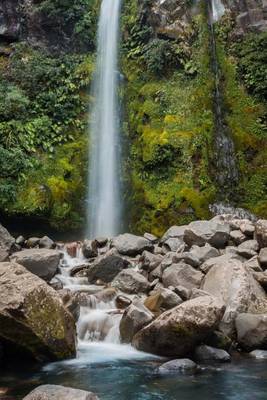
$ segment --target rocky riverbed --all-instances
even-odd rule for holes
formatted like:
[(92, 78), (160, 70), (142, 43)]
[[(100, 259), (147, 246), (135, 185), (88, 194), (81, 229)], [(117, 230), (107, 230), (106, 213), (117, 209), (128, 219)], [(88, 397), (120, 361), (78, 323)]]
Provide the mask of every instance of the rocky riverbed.
[[(76, 357), (77, 341), (104, 342), (114, 334), (120, 343), (130, 345), (140, 351), (164, 358), (153, 367), (158, 374), (169, 375), (185, 373), (191, 376), (199, 372), (202, 364), (228, 363), (239, 354), (244, 353), (251, 359), (267, 359), (267, 220), (249, 221), (228, 214), (216, 216), (211, 221), (196, 221), (184, 226), (173, 226), (160, 239), (148, 233), (141, 237), (127, 233), (113, 238), (99, 238), (70, 243), (56, 243), (48, 237), (36, 238), (13, 238), (4, 227), (0, 227), (0, 361), (3, 370), (15, 364), (17, 355), (34, 363), (61, 360)], [(58, 399), (96, 399), (95, 395), (85, 392), (74, 393), (71, 389), (48, 385), (39, 387), (25, 399), (49, 399), (56, 395)], [(85, 310), (96, 309), (99, 302), (105, 311), (101, 316), (101, 323)]]

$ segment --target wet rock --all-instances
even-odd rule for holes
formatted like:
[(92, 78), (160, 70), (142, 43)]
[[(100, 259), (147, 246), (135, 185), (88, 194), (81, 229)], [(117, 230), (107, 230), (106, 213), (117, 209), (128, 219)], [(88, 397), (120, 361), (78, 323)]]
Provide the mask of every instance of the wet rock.
[(116, 297), (115, 302), (117, 308), (120, 309), (124, 309), (128, 307), (132, 304), (132, 300), (126, 297), (127, 296), (120, 295)]
[(62, 290), (63, 288), (63, 284), (61, 280), (60, 280), (56, 277), (54, 277), (49, 283), (49, 284), (54, 290), (59, 291), (57, 290)]
[(139, 260), (139, 264), (140, 268), (150, 272), (154, 270), (155, 268), (159, 266), (163, 259), (163, 256), (161, 255), (156, 255), (150, 252), (146, 251), (145, 250), (142, 254), (142, 255)]
[(247, 240), (247, 239), (246, 235), (239, 230), (234, 230), (230, 232), (230, 236), (231, 240), (236, 244), (234, 245), (239, 245)]
[(87, 276), (87, 272), (89, 267), (91, 265), (86, 263), (84, 264), (77, 265), (72, 268), (70, 272), (70, 276), (72, 277), (79, 276), (79, 277), (83, 276)]
[(108, 238), (104, 237), (99, 237), (94, 240), (97, 242), (98, 247), (102, 248), (106, 246), (108, 242)]
[(121, 339), (123, 343), (130, 343), (134, 335), (141, 329), (152, 321), (154, 317), (152, 313), (143, 305), (139, 304), (137, 305), (133, 304), (128, 307), (125, 311), (122, 317), (120, 324), (120, 333)]
[(231, 358), (230, 354), (224, 350), (205, 345), (200, 345), (202, 346), (199, 346), (195, 349), (194, 356), (197, 361), (204, 362), (210, 361), (223, 362), (228, 362), (232, 359)]
[(64, 306), (69, 312), (73, 317), (76, 322), (78, 321), (80, 314), (80, 305), (79, 300), (78, 298), (79, 294), (73, 292), (69, 289), (61, 289), (57, 292), (60, 296)]
[(0, 224), (0, 262), (6, 260), (12, 248), (15, 243), (15, 240), (4, 227)]
[(257, 241), (255, 240), (249, 240), (242, 243), (238, 246), (237, 253), (241, 256), (245, 258), (251, 258), (256, 255), (257, 255), (257, 251), (259, 250), (259, 246)]
[(98, 397), (94, 394), (90, 392), (82, 390), (56, 385), (43, 385), (38, 387), (26, 396), (23, 400), (98, 400)]
[(200, 247), (195, 245), (191, 247), (190, 253), (194, 255), (200, 262), (200, 264), (204, 263), (206, 261), (211, 258), (214, 258), (220, 256), (220, 255), (219, 251), (215, 248), (206, 243), (205, 246)]
[(51, 239), (47, 236), (42, 237), (39, 241), (39, 247), (41, 248), (50, 249), (54, 249), (56, 247), (56, 243)]
[(131, 256), (135, 256), (139, 254), (143, 254), (141, 253), (146, 250), (151, 251), (153, 250), (153, 244), (148, 240), (143, 237), (130, 234), (126, 233), (118, 236), (113, 239), (112, 240), (112, 246), (116, 248), (120, 254)]
[(247, 312), (256, 313), (265, 312), (267, 309), (267, 302), (265, 293), (253, 276), (249, 269), (247, 269), (243, 266), (242, 262), (236, 259), (228, 259), (224, 257), (217, 258), (218, 262), (213, 266), (205, 277), (201, 288), (225, 303), (226, 309), (220, 326), (220, 330), (227, 335), (231, 337), (235, 334), (235, 319), (239, 313), (243, 313)]
[(69, 312), (64, 308), (59, 294), (50, 287), (42, 280), (22, 266), (15, 263), (0, 263), (0, 337), (5, 339), (19, 349), (30, 354), (38, 360), (54, 360), (68, 358), (75, 355), (75, 340), (76, 336), (74, 320)]
[(249, 353), (249, 356), (257, 359), (267, 359), (267, 352), (266, 350), (262, 350), (256, 349), (258, 350), (255, 350)]
[(159, 373), (163, 374), (176, 373), (180, 373), (184, 374), (184, 373), (188, 374), (192, 374), (196, 372), (198, 367), (196, 363), (189, 359), (178, 359), (176, 360), (172, 360), (167, 362), (163, 364), (159, 367)]
[(158, 290), (152, 295), (151, 295), (146, 299), (144, 303), (147, 308), (151, 311), (157, 313), (163, 310), (168, 310), (175, 307), (183, 302), (183, 300), (175, 293), (171, 290), (163, 288)]
[(34, 274), (47, 281), (49, 281), (54, 277), (57, 272), (61, 256), (57, 250), (41, 249), (27, 249), (22, 251), (14, 253), (10, 258), (12, 262), (13, 261), (24, 266), (28, 270)]
[(77, 257), (78, 249), (79, 245), (78, 242), (74, 242), (70, 243), (67, 243), (65, 246), (66, 251), (69, 256), (73, 258)]
[(142, 275), (134, 270), (132, 269), (124, 269), (118, 274), (112, 282), (111, 284), (112, 286), (117, 288), (126, 293), (132, 294), (145, 293), (149, 291), (150, 287), (148, 280)]
[(255, 238), (258, 242), (261, 249), (262, 248), (267, 247), (267, 220), (258, 220), (255, 227)]
[(101, 290), (95, 294), (95, 298), (96, 297), (98, 301), (107, 303), (113, 300), (114, 300), (117, 295), (117, 290), (114, 288), (108, 288)]
[(260, 264), (263, 269), (267, 269), (267, 247), (263, 248), (260, 251), (258, 259)]
[(225, 247), (229, 239), (230, 235), (230, 228), (228, 224), (221, 225), (213, 221), (194, 221), (196, 222), (191, 222), (185, 230), (184, 235), (184, 241), (190, 246), (194, 245), (203, 246), (207, 243), (214, 247), (218, 249)]
[(217, 328), (224, 311), (224, 305), (216, 299), (207, 295), (206, 297), (200, 297), (196, 299), (187, 301), (176, 307), (162, 314), (151, 323), (136, 334), (133, 339), (133, 344), (137, 349), (151, 353), (157, 354), (163, 356), (182, 357), (191, 352), (197, 344), (204, 340), (208, 336)]
[(200, 287), (202, 280), (204, 276), (201, 272), (196, 270), (189, 265), (182, 263), (174, 264), (166, 269), (163, 273), (162, 280), (164, 287), (173, 286), (177, 286), (181, 285), (187, 288), (187, 289), (191, 289), (195, 287), (198, 288)]
[(205, 340), (205, 344), (209, 346), (224, 350), (229, 351), (232, 346), (232, 340), (227, 336), (221, 332), (219, 331), (215, 331)]
[(121, 271), (129, 267), (130, 265), (129, 261), (117, 253), (115, 249), (112, 249), (105, 254), (98, 256), (88, 269), (87, 274), (89, 282), (95, 282), (100, 279), (102, 281), (106, 283), (110, 283)]
[(85, 240), (83, 243), (82, 248), (82, 252), (85, 258), (88, 258), (86, 259), (97, 257), (98, 253), (98, 248), (97, 241), (95, 240)]
[(267, 350), (267, 314), (253, 314), (246, 313), (238, 315), (235, 321), (237, 332), (237, 338), (238, 342), (244, 349), (248, 351), (256, 349), (262, 349)]

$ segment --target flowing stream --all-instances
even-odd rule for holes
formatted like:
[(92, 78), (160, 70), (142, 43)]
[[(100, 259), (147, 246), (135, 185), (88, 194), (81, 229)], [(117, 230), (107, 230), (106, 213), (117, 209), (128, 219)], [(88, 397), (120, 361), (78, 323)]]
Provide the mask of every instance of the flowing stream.
[(102, 0), (98, 30), (97, 60), (93, 88), (94, 105), (92, 112), (92, 121), (90, 125), (90, 163), (89, 168), (87, 234), (91, 237), (108, 236), (108, 237), (115, 236), (119, 230), (121, 210), (120, 183), (120, 142), (119, 133), (120, 127), (119, 118), (118, 95), (119, 74), (118, 69), (119, 23), (120, 18), (121, 0)]
[(215, 178), (218, 188), (218, 198), (223, 201), (228, 201), (234, 191), (238, 182), (238, 171), (236, 161), (234, 144), (228, 127), (226, 123), (223, 108), (223, 100), (221, 92), (221, 85), (222, 77), (217, 55), (216, 35), (214, 25), (225, 12), (225, 8), (220, 0), (212, 0), (210, 10), (211, 49), (211, 58), (213, 71), (215, 79), (214, 107), (215, 119), (214, 151)]

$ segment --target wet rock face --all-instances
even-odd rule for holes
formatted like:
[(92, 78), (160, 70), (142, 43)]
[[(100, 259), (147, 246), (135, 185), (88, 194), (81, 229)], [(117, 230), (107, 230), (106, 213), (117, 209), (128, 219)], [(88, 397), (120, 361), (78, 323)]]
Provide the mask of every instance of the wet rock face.
[(259, 32), (267, 30), (266, 0), (238, 0), (234, 1), (230, 0), (224, 0), (223, 2), (228, 10), (232, 12), (234, 16), (236, 21), (237, 29), (241, 35), (249, 31), (257, 31)]
[(18, 40), (20, 35), (21, 27), (20, 15), (18, 11), (19, 1), (17, 0), (2, 0), (0, 4), (0, 39), (12, 42)]

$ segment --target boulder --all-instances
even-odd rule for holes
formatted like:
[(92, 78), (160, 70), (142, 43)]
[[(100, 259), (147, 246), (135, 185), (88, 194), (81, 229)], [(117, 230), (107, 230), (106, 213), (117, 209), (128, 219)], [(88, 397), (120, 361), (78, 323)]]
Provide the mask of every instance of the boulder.
[(195, 359), (200, 362), (214, 361), (219, 362), (228, 362), (232, 359), (229, 353), (222, 349), (220, 349), (205, 345), (201, 345), (197, 347), (196, 348), (194, 354)]
[(128, 307), (132, 304), (132, 300), (127, 297), (122, 295), (118, 295), (115, 300), (116, 307), (119, 309), (124, 309)]
[(70, 272), (70, 276), (73, 277), (77, 277), (86, 276), (87, 274), (88, 269), (90, 266), (90, 264), (84, 263), (80, 264), (78, 264), (71, 268)]
[(186, 246), (183, 240), (176, 238), (169, 238), (162, 244), (162, 248), (165, 253), (172, 252), (178, 252), (176, 253), (182, 252), (184, 251)]
[(238, 342), (244, 349), (248, 351), (256, 349), (262, 349), (267, 350), (267, 314), (255, 314), (246, 313), (238, 315), (235, 321), (237, 332), (237, 338)]
[(72, 243), (68, 243), (65, 245), (65, 249), (67, 253), (70, 257), (75, 258), (77, 255), (79, 247), (79, 243), (77, 242), (70, 242)]
[(202, 272), (196, 270), (189, 265), (182, 263), (174, 264), (169, 267), (163, 272), (162, 279), (163, 285), (166, 287), (173, 286), (177, 286), (181, 285), (188, 289), (191, 289), (195, 287), (198, 288), (200, 287), (202, 280), (204, 276)]
[(185, 226), (173, 226), (166, 231), (161, 240), (161, 242), (165, 242), (167, 240), (171, 238), (177, 238), (183, 240), (185, 230), (187, 227), (187, 225), (183, 225)]
[(232, 341), (229, 337), (223, 334), (223, 333), (219, 331), (215, 331), (205, 340), (205, 344), (209, 346), (221, 349), (228, 351), (231, 349), (233, 341), (232, 343)]
[(139, 267), (149, 272), (153, 271), (154, 269), (158, 267), (161, 262), (163, 258), (163, 256), (161, 255), (157, 255), (147, 251), (144, 251), (142, 255), (139, 260)]
[(255, 231), (255, 226), (251, 221), (247, 220), (242, 220), (239, 227), (240, 229), (240, 231), (248, 237), (253, 237), (253, 235)]
[(265, 272), (253, 272), (253, 276), (258, 283), (266, 290), (267, 290), (267, 271), (263, 271)]
[(98, 247), (102, 248), (106, 246), (108, 243), (108, 238), (106, 237), (99, 237), (95, 239), (96, 242)]
[(98, 397), (94, 394), (90, 392), (82, 390), (56, 385), (41, 385), (28, 394), (23, 400), (98, 400)]
[(214, 266), (219, 265), (223, 265), (223, 264), (231, 262), (231, 260), (238, 259), (239, 257), (238, 255), (230, 253), (228, 253), (218, 257), (212, 258), (203, 263), (200, 267), (200, 269), (203, 273), (207, 274)]
[(100, 279), (102, 281), (106, 283), (110, 283), (122, 270), (129, 267), (129, 261), (127, 260), (119, 254), (117, 252), (115, 249), (110, 249), (106, 254), (98, 256), (95, 260), (89, 267), (87, 271), (87, 275), (89, 282), (93, 283)]
[(133, 304), (128, 307), (125, 311), (122, 317), (120, 324), (120, 331), (121, 341), (124, 343), (130, 343), (132, 340), (134, 335), (141, 329), (152, 321), (154, 316), (144, 305), (139, 303), (137, 304)]
[(259, 250), (259, 245), (257, 241), (255, 240), (249, 240), (242, 243), (238, 246), (237, 253), (241, 256), (248, 259), (256, 255), (257, 255), (257, 251)]
[(29, 238), (26, 242), (26, 247), (30, 249), (33, 248), (37, 247), (39, 246), (40, 238), (36, 237), (33, 237)]
[(111, 242), (112, 246), (116, 248), (120, 254), (131, 256), (135, 256), (139, 254), (143, 254), (141, 253), (146, 250), (151, 251), (153, 250), (153, 244), (148, 240), (143, 237), (131, 234), (125, 233), (127, 234), (122, 234), (114, 238)]
[(227, 259), (225, 256), (217, 258), (218, 262), (210, 269), (205, 278), (202, 285), (202, 289), (216, 297), (226, 305), (226, 309), (220, 326), (220, 330), (227, 335), (231, 337), (235, 336), (235, 318), (239, 313), (250, 312), (254, 313), (265, 312), (267, 309), (267, 302), (265, 292), (254, 278), (250, 270), (244, 267), (241, 261), (234, 259)]
[(205, 246), (200, 247), (196, 245), (192, 246), (190, 252), (193, 255), (200, 261), (200, 264), (204, 263), (206, 261), (211, 258), (214, 258), (220, 256), (220, 255), (219, 251), (215, 248), (206, 243)]
[(150, 233), (145, 233), (144, 236), (144, 238), (148, 240), (154, 244), (158, 242), (158, 238), (154, 235)]
[(162, 310), (168, 310), (175, 307), (183, 302), (183, 300), (175, 293), (171, 290), (163, 288), (163, 289), (156, 290), (153, 294), (146, 298), (146, 299), (144, 303), (147, 308), (151, 311), (156, 313), (161, 311)]
[(229, 239), (230, 235), (230, 228), (228, 224), (219, 224), (213, 221), (194, 221), (196, 222), (191, 222), (185, 230), (184, 235), (184, 242), (190, 246), (194, 245), (203, 246), (207, 243), (214, 247), (218, 249), (225, 247)]
[(260, 264), (263, 269), (267, 269), (267, 247), (263, 248), (260, 251), (258, 259)]
[(187, 264), (195, 268), (196, 268), (200, 265), (200, 261), (195, 255), (190, 252), (184, 252), (180, 254), (175, 254), (173, 258), (173, 263), (178, 263), (182, 261), (186, 264)]
[(246, 235), (239, 230), (234, 230), (230, 232), (230, 237), (232, 241), (233, 241), (235, 245), (239, 245), (245, 241), (247, 240), (247, 239)]
[(190, 296), (190, 299), (193, 299), (198, 297), (205, 296), (209, 295), (209, 293), (203, 290), (195, 288), (193, 288)]
[(47, 236), (42, 237), (39, 241), (39, 246), (40, 248), (53, 249), (56, 247), (56, 243), (51, 239)]
[(260, 248), (267, 247), (267, 220), (258, 220), (255, 227), (255, 239), (258, 241)]
[(162, 314), (151, 323), (136, 334), (133, 339), (133, 345), (139, 350), (163, 356), (177, 357), (182, 357), (191, 352), (191, 351), (217, 328), (224, 312), (224, 305), (218, 300), (210, 296), (207, 296), (187, 301), (176, 307)]
[(132, 269), (124, 269), (118, 274), (112, 282), (111, 284), (112, 286), (121, 290), (126, 293), (132, 294), (145, 293), (149, 291), (150, 287), (150, 285), (148, 281), (144, 276)]
[(174, 291), (181, 299), (185, 301), (190, 299), (191, 294), (191, 290), (181, 285), (179, 285), (174, 287)]
[(259, 258), (258, 255), (255, 255), (255, 256), (244, 262), (244, 266), (251, 269), (252, 270), (256, 272), (261, 272), (263, 271), (261, 267), (259, 262)]
[(68, 358), (75, 355), (75, 340), (76, 336), (74, 320), (69, 312), (64, 308), (59, 294), (45, 283), (42, 279), (31, 273), (24, 267), (15, 263), (0, 263), (0, 337), (9, 343), (12, 347), (16, 347), (24, 352), (28, 353), (38, 360), (54, 360)]
[(5, 261), (6, 261), (11, 250), (13, 245), (15, 244), (15, 238), (13, 238), (5, 228), (0, 224), (0, 262)]
[(10, 260), (24, 266), (27, 270), (47, 281), (50, 281), (55, 275), (59, 266), (61, 255), (57, 250), (43, 249), (27, 249), (22, 251), (14, 253), (10, 256)]
[(255, 350), (249, 353), (249, 356), (257, 359), (266, 359), (267, 361), (267, 351), (265, 350), (261, 350), (257, 349), (259, 350)]
[(97, 257), (98, 253), (98, 242), (95, 240), (84, 240), (82, 247), (82, 252), (85, 258), (88, 258), (86, 259)]
[(198, 367), (196, 363), (189, 359), (179, 359), (175, 360), (172, 360), (167, 362), (163, 364), (159, 367), (158, 372), (161, 374), (168, 374), (173, 373), (177, 374), (182, 373), (191, 374), (196, 372)]

